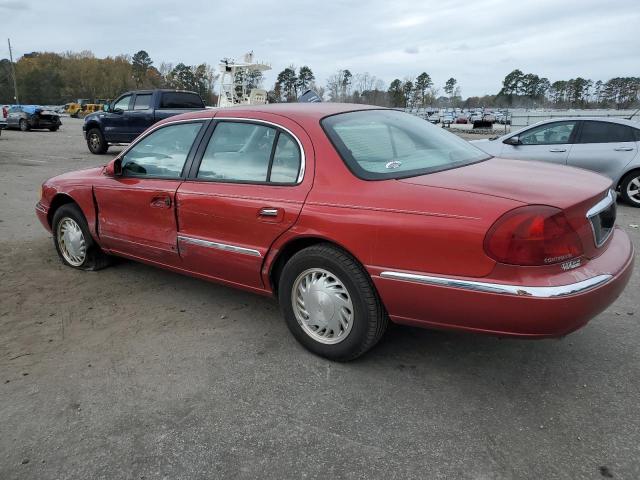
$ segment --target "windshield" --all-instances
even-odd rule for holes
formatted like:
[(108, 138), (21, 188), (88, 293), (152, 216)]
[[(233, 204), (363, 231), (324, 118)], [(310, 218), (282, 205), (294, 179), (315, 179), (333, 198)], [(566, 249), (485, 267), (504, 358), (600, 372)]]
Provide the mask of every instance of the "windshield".
[(487, 159), (489, 155), (456, 136), (443, 130), (418, 117), (393, 110), (365, 110), (334, 115), (323, 119), (322, 126), (343, 159), (354, 174), (360, 178), (367, 180), (376, 180), (411, 177), (466, 165)]

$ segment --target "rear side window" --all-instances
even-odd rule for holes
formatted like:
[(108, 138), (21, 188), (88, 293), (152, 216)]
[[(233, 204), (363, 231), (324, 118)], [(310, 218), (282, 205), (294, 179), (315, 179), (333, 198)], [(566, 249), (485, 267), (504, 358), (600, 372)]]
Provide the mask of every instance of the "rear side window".
[(192, 109), (204, 108), (205, 106), (199, 95), (195, 93), (183, 92), (163, 92), (162, 94), (160, 106), (161, 109)]
[(213, 180), (224, 182), (292, 184), (297, 181), (301, 163), (301, 154), (297, 144), (290, 135), (271, 127), (254, 123), (225, 121), (217, 124), (203, 156), (197, 176), (198, 179)]
[(145, 110), (149, 108), (151, 100), (152, 95), (150, 94), (137, 94), (135, 98), (134, 106), (134, 110)]
[(635, 137), (633, 129), (628, 126), (614, 123), (593, 121), (584, 121), (580, 137), (579, 143), (603, 143), (626, 142), (631, 142), (635, 141)]

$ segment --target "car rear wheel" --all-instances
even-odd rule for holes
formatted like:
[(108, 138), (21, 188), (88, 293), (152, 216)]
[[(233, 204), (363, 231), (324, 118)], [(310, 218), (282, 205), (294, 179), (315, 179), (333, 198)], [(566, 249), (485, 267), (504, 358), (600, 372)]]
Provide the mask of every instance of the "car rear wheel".
[(345, 361), (357, 358), (375, 345), (385, 331), (388, 321), (386, 313), (369, 276), (360, 264), (346, 252), (329, 244), (319, 244), (304, 249), (294, 255), (285, 265), (279, 283), (279, 300), (288, 328), (302, 345), (314, 353), (332, 360)]
[(56, 250), (64, 264), (74, 268), (85, 270), (97, 270), (105, 267), (110, 263), (108, 257), (93, 240), (90, 233), (84, 216), (78, 206), (72, 203), (61, 206), (55, 213), (53, 218), (52, 227)]
[(88, 131), (87, 136), (87, 144), (90, 151), (94, 154), (102, 154), (106, 153), (108, 149), (108, 145), (101, 131), (97, 128), (93, 128)]
[(620, 192), (623, 200), (628, 204), (635, 207), (640, 207), (640, 171), (634, 171), (625, 176), (620, 184)]
[(19, 129), (24, 132), (29, 131), (30, 129), (30, 128), (26, 119), (20, 119), (19, 122)]

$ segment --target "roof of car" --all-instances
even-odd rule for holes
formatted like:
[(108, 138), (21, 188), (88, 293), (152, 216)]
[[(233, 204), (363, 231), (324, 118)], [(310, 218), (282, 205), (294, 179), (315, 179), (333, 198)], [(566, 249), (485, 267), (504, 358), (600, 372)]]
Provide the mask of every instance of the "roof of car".
[(281, 103), (261, 105), (248, 105), (232, 107), (215, 108), (190, 112), (169, 118), (168, 120), (180, 120), (200, 118), (211, 118), (217, 115), (224, 116), (224, 112), (233, 112), (234, 115), (239, 113), (245, 116), (250, 116), (255, 113), (270, 113), (292, 118), (297, 120), (318, 121), (323, 118), (335, 114), (361, 110), (384, 109), (384, 107), (380, 107), (360, 104), (336, 103), (326, 103)]
[(636, 128), (640, 128), (640, 120), (637, 116), (632, 121), (626, 118), (614, 117), (581, 116), (568, 116), (566, 117), (556, 117), (542, 120), (536, 124), (540, 124), (561, 121), (581, 121), (579, 120), (597, 121), (615, 123), (631, 126)]

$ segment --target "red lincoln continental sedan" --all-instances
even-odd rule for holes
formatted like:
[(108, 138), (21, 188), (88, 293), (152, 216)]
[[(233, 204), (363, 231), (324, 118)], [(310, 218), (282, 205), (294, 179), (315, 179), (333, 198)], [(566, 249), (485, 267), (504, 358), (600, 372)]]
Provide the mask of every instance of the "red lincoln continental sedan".
[(113, 254), (262, 294), (277, 296), (290, 331), (309, 350), (336, 361), (354, 359), (376, 344), (390, 320), (402, 324), (532, 338), (563, 336), (580, 327), (614, 301), (624, 289), (632, 271), (633, 247), (625, 232), (615, 227), (616, 203), (609, 179), (591, 172), (544, 163), (512, 161), (493, 158), (463, 140), (416, 117), (396, 111), (358, 105), (306, 103), (257, 106), (203, 111), (172, 117), (150, 128), (106, 166), (69, 173), (45, 181), (36, 211), (43, 225), (53, 233), (55, 246), (64, 264), (89, 271), (106, 266)]

